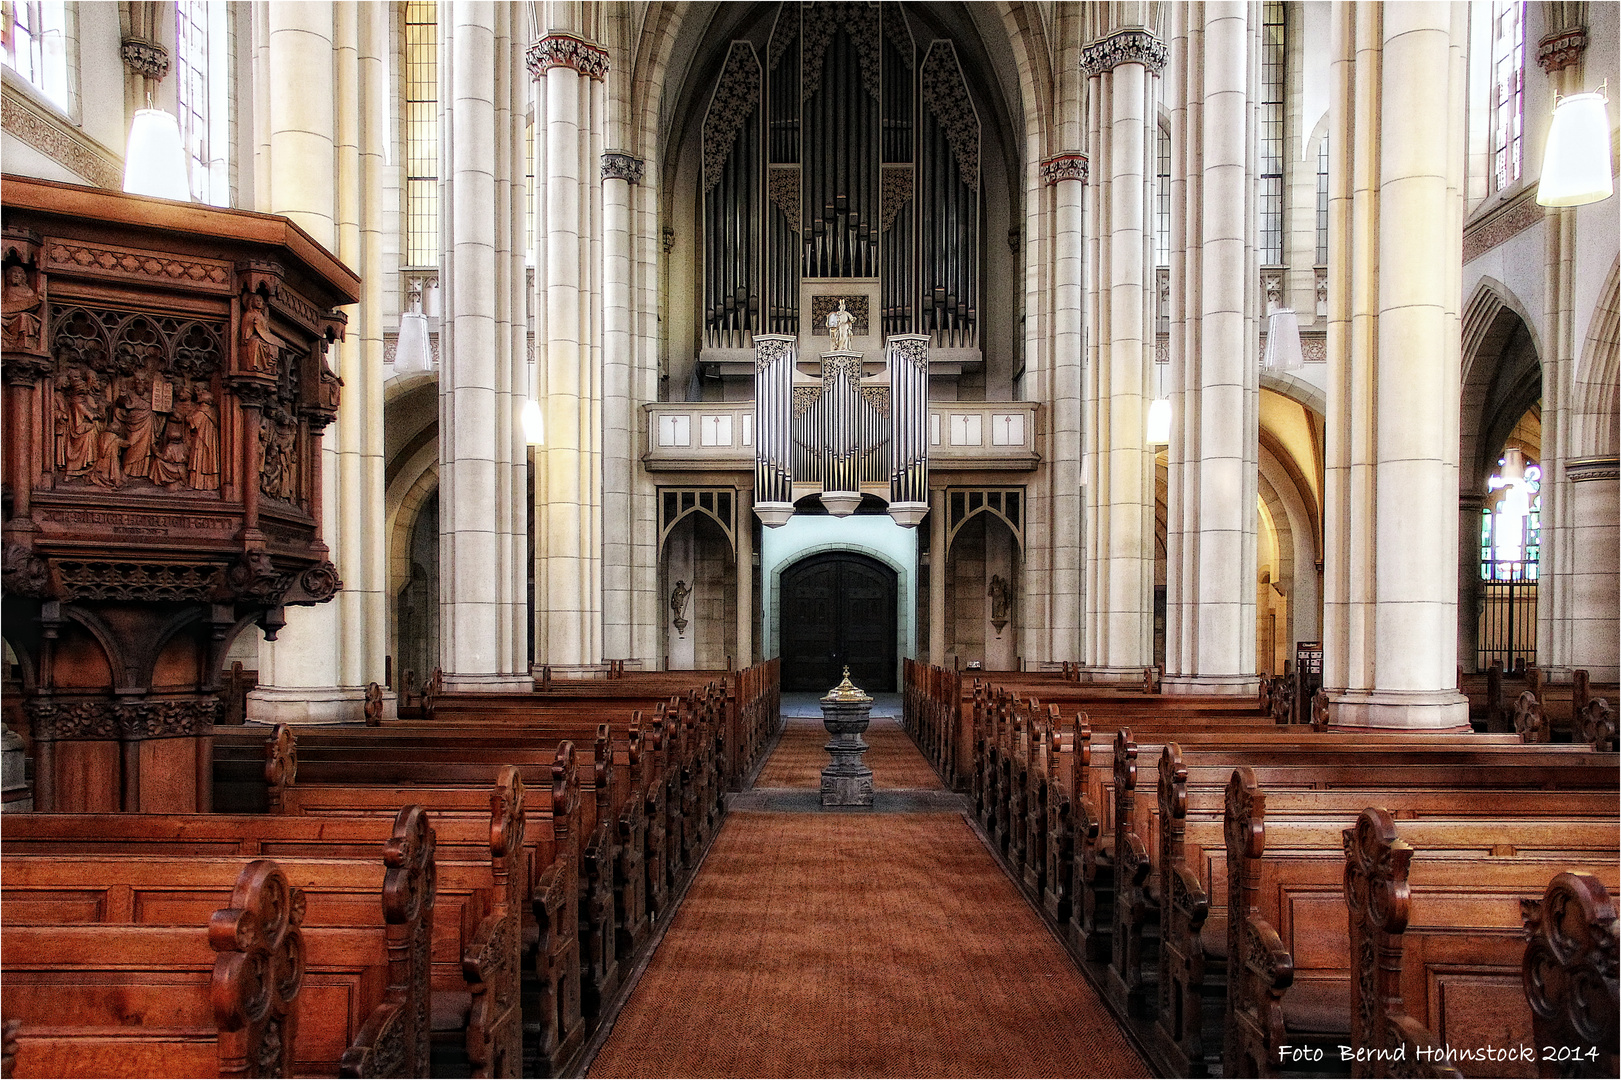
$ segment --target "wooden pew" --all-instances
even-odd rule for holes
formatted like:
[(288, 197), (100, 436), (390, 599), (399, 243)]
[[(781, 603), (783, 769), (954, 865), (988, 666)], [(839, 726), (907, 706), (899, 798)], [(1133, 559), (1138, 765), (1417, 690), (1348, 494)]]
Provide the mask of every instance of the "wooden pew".
[(1394, 837), (1395, 821), (1386, 810), (1364, 813), (1351, 831), (1340, 820), (1274, 821), (1251, 770), (1235, 769), (1229, 790), (1228, 873), (1232, 915), (1227, 921), (1229, 971), (1223, 1061), (1224, 1075), (1270, 1075), (1279, 1070), (1280, 1046), (1381, 1046), (1384, 1034), (1362, 1029), (1369, 1015), (1353, 994), (1379, 993), (1435, 1031), (1436, 1038), (1459, 1048), (1503, 1041), (1505, 1015), (1454, 1008), (1445, 1020), (1426, 1011), (1433, 969), (1485, 972), (1484, 978), (1453, 974), (1456, 992), (1475, 999), (1495, 968), (1501, 973), (1517, 968), (1522, 941), (1518, 900), (1541, 891), (1543, 881), (1566, 869), (1583, 869), (1613, 883), (1618, 873), (1616, 850), (1621, 828), (1613, 817), (1559, 823), (1555, 836), (1528, 840), (1525, 822), (1503, 821), (1494, 812), (1472, 820), (1402, 821), (1401, 828), (1427, 856), (1411, 883), (1425, 902), (1405, 927), (1406, 971), (1363, 939), (1325, 938), (1321, 929), (1346, 907), (1345, 889), (1363, 889), (1352, 899), (1352, 923), (1370, 904), (1362, 874), (1377, 857), (1378, 836)]
[[(363, 861), (280, 857), (275, 863), (309, 905), (303, 923), (306, 1016), (295, 1056), (298, 1069), (330, 1074), (343, 1070), (353, 1075), (413, 1076), (426, 1069), (429, 1033), (418, 1025), (429, 1007), (429, 945), (432, 935), (436, 880), (455, 889), (453, 866), (435, 866), (433, 832), (419, 806), (401, 809), (391, 834)], [(17, 855), (8, 846), (3, 862), (7, 886), (0, 902), (9, 930), (19, 925), (81, 922), (109, 926), (191, 924), (229, 897), (224, 883), (239, 857), (148, 855), (137, 845), (108, 844), (96, 852), (78, 852), (71, 860), (55, 855)]]
[(1617, 910), (1608, 891), (1597, 877), (1579, 872), (1563, 872), (1551, 880), (1540, 900), (1521, 900), (1521, 913), (1527, 939), (1521, 969), (1526, 1002), (1532, 1016), (1532, 1029), (1538, 1056), (1538, 1075), (1545, 1077), (1576, 1075), (1598, 1077), (1621, 1076), (1621, 1056), (1618, 1052), (1617, 1019), (1621, 1012), (1615, 975), (1619, 963)]
[[(391, 790), (364, 813), (345, 816), (242, 815), (31, 815), (6, 822), (7, 854), (102, 854), (115, 852), (186, 856), (272, 856), (283, 859), (384, 859), (384, 914), (391, 919), (409, 916), (408, 895), (401, 893), (395, 864), (406, 868), (425, 848), (437, 865), (437, 917), (418, 926), (423, 941), (411, 946), (402, 924), (388, 924), (390, 964), (399, 964), (398, 950), (421, 947), (431, 958), (430, 978), (421, 983), (422, 992), (435, 991), (435, 1027), (456, 1033), (474, 1067), (494, 1069), (493, 1075), (516, 1075), (520, 1065), (521, 1019), (515, 1010), (504, 1016), (493, 1009), (497, 1000), (517, 1001), (519, 972), (517, 949), (529, 873), (522, 849), (507, 839), (522, 832), (523, 787), (514, 770), (499, 776), (496, 786), (470, 798), (466, 814), (434, 814), (428, 841), (404, 842), (414, 825), (406, 815), (428, 821), (419, 806), (400, 811), (391, 830), (388, 816), (402, 796)], [(405, 1068), (426, 1068), (429, 1028)], [(498, 1071), (504, 1057), (513, 1060), (510, 1072)]]
[(299, 1000), (304, 974), (303, 900), (271, 859), (217, 864), (228, 903), (200, 922), (183, 926), (114, 926), (82, 924), (18, 925), (7, 919), (1, 999), (6, 1016), (8, 1076), (29, 1077), (141, 1075), (178, 1077), (292, 1076), (300, 1015)]
[[(488, 912), (477, 912), (481, 934), (464, 922), (463, 937), (478, 948), (441, 950), (440, 956), (452, 968), (437, 980), (448, 991), (455, 987), (455, 964), (465, 968), (467, 1005), (435, 1020), (437, 1029), (452, 1027), (466, 1015), (468, 1054), (478, 1066), (511, 1070), (503, 1075), (561, 1072), (583, 1046), (586, 1031), (581, 1009), (580, 901), (581, 838), (584, 834), (578, 765), (572, 742), (553, 747), (544, 770), (512, 765), (498, 766), (496, 791), (489, 790), (490, 764), (462, 765), (433, 762), (385, 768), (371, 762), (325, 782), (301, 779), (297, 739), (282, 725), (267, 743), (265, 773), (275, 793), (276, 812), (322, 818), (380, 813), (404, 791), (443, 822), (461, 816), (490, 829), (491, 857), (505, 868), (495, 898), (507, 897)], [(519, 975), (530, 984), (521, 993), (533, 1001), (522, 1013), (523, 1038), (513, 1032), (521, 1019), (508, 1009), (520, 996), (504, 989)], [(487, 999), (482, 1013), (475, 989), (481, 984), (502, 990)], [(500, 1024), (491, 1013), (488, 1001), (500, 1002)], [(497, 830), (489, 824), (498, 812), (507, 823)], [(505, 816), (513, 805), (520, 809), (515, 818)]]

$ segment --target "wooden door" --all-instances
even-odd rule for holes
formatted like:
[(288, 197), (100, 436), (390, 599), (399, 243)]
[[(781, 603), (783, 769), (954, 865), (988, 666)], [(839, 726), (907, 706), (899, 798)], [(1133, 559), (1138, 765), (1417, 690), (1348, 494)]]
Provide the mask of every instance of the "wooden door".
[(839, 682), (844, 665), (850, 666), (852, 682), (869, 692), (896, 690), (898, 580), (895, 572), (874, 559), (850, 553), (829, 553), (810, 557), (788, 568), (781, 576), (781, 652), (783, 660), (783, 690), (825, 693)]

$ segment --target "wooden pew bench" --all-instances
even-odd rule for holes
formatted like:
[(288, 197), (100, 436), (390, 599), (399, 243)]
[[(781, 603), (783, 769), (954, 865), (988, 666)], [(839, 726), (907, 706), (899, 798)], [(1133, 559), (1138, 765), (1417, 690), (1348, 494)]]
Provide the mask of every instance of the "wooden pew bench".
[[(525, 794), (514, 772), (469, 800), (465, 815), (413, 812), (432, 824), (430, 846), (438, 867), (437, 912), (423, 945), (429, 950), (434, 1031), (461, 1044), (474, 1065), (485, 1065), (518, 1049), (519, 1018), (490, 1015), (492, 1003), (518, 994), (518, 953), (502, 953), (493, 944), (519, 940), (529, 871), (521, 852), (508, 853), (503, 844), (523, 818), (510, 818)], [(402, 797), (397, 791), (387, 791), (362, 813), (342, 816), (244, 815), (33, 815), (7, 820), (5, 841), (7, 854), (135, 854), (177, 856), (273, 856), (295, 867), (298, 860), (343, 858), (375, 862), (401, 861), (422, 842), (409, 842), (407, 811), (401, 811), (390, 827), (390, 817)], [(398, 886), (390, 892), (385, 874), (385, 913), (401, 914)], [(403, 949), (404, 931), (390, 925), (391, 949)], [(428, 1031), (422, 1032), (421, 1060), (425, 1069)]]
[[(296, 1054), (296, 1068), (331, 1075), (342, 1067), (359, 1075), (408, 1075), (427, 1066), (428, 1032), (419, 1030), (418, 1017), (426, 1014), (430, 983), (426, 957), (432, 932), (436, 873), (440, 897), (465, 891), (456, 864), (435, 864), (433, 833), (419, 807), (401, 810), (391, 834), (364, 859), (279, 858), (275, 864), (304, 899), (304, 1018)], [(202, 924), (211, 912), (230, 903), (230, 874), (243, 863), (238, 857), (133, 854), (140, 845), (77, 853), (74, 858), (14, 854), (9, 845), (2, 864), (6, 883), (0, 910), (8, 927), (77, 922), (110, 926)]]
[[(1360, 942), (1330, 930), (1347, 917), (1346, 888), (1357, 889), (1353, 875), (1372, 866), (1373, 833), (1391, 837), (1398, 826), (1386, 810), (1366, 812), (1348, 829), (1342, 818), (1293, 819), (1270, 811), (1251, 769), (1239, 768), (1231, 780), (1227, 826), (1229, 895), (1239, 898), (1228, 921), (1227, 1037), (1222, 1058), (1228, 1075), (1279, 1071), (1279, 1046), (1346, 1042), (1372, 1048), (1383, 1038), (1353, 1028), (1353, 988), (1373, 979), (1390, 999), (1443, 1042), (1460, 1047), (1506, 1042), (1505, 1035), (1529, 1035), (1529, 1024), (1505, 1027), (1505, 1014), (1464, 1006), (1448, 1010), (1433, 994), (1450, 990), (1461, 1000), (1475, 1001), (1482, 988), (1517, 969), (1523, 947), (1519, 900), (1539, 895), (1547, 879), (1570, 868), (1587, 871), (1613, 886), (1619, 872), (1616, 853), (1621, 827), (1614, 818), (1548, 822), (1540, 837), (1523, 821), (1504, 821), (1484, 802), (1480, 818), (1404, 820), (1398, 828), (1424, 856), (1413, 864), (1406, 891), (1411, 903), (1404, 934), (1405, 973), (1392, 981), (1388, 960), (1369, 959)], [(1352, 907), (1366, 909), (1366, 883)], [(1370, 792), (1399, 799), (1405, 792)]]
[(84, 921), (27, 923), (6, 918), (0, 1005), (6, 1017), (8, 1075), (18, 1077), (123, 1076), (184, 1077), (293, 1076), (306, 943), (301, 926), (305, 906), (272, 860), (216, 862), (216, 889), (226, 904), (188, 925), (97, 925)]

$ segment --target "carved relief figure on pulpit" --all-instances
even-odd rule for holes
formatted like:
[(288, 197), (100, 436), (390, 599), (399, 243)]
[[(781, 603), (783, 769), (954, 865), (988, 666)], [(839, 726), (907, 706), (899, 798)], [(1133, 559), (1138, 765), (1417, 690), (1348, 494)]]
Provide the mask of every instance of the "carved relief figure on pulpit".
[(121, 487), (126, 482), (121, 462), (123, 450), (127, 444), (119, 422), (120, 407), (117, 401), (107, 399), (106, 385), (99, 376), (93, 376), (93, 400), (101, 410), (98, 425), (95, 466), (90, 473), (90, 480), (99, 486), (111, 488)]
[(159, 433), (158, 417), (153, 408), (151, 376), (145, 372), (139, 372), (127, 384), (120, 403), (125, 415), (125, 446), (121, 468), (126, 478), (147, 478)]
[(853, 327), (855, 320), (854, 315), (847, 310), (845, 301), (840, 299), (837, 309), (829, 313), (827, 321), (830, 336), (831, 350), (835, 352), (847, 352), (852, 350)]
[(66, 436), (61, 457), (63, 471), (70, 477), (83, 477), (95, 466), (102, 421), (101, 405), (82, 371), (74, 370), (68, 373), (66, 385), (61, 391), (65, 404), (64, 413)]
[(30, 350), (38, 347), (42, 322), (39, 314), (44, 300), (28, 282), (26, 269), (20, 264), (13, 264), (6, 268), (3, 298), (0, 302), (3, 318), (0, 322), (3, 329), (3, 346), (8, 350)]
[(243, 368), (258, 372), (275, 372), (280, 351), (270, 332), (265, 298), (260, 293), (250, 293), (241, 318), (240, 335)]
[(185, 412), (190, 406), (189, 389), (182, 388), (179, 401), (175, 403), (174, 417), (166, 424), (160, 452), (150, 466), (149, 478), (155, 483), (172, 490), (178, 490), (185, 485), (188, 473), (188, 461), (187, 430), (184, 418)]
[(207, 388), (199, 388), (186, 420), (190, 436), (188, 451), (188, 485), (197, 490), (218, 490), (220, 481), (217, 410), (211, 393)]

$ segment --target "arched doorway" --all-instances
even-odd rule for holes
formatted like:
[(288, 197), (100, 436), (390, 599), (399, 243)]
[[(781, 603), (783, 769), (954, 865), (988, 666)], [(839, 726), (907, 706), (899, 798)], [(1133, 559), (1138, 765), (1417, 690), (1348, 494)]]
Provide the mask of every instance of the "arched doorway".
[(825, 692), (838, 683), (843, 665), (849, 665), (852, 681), (869, 692), (896, 690), (898, 577), (895, 571), (874, 559), (850, 552), (829, 552), (811, 556), (784, 570), (781, 577), (781, 625), (782, 685), (784, 690)]

